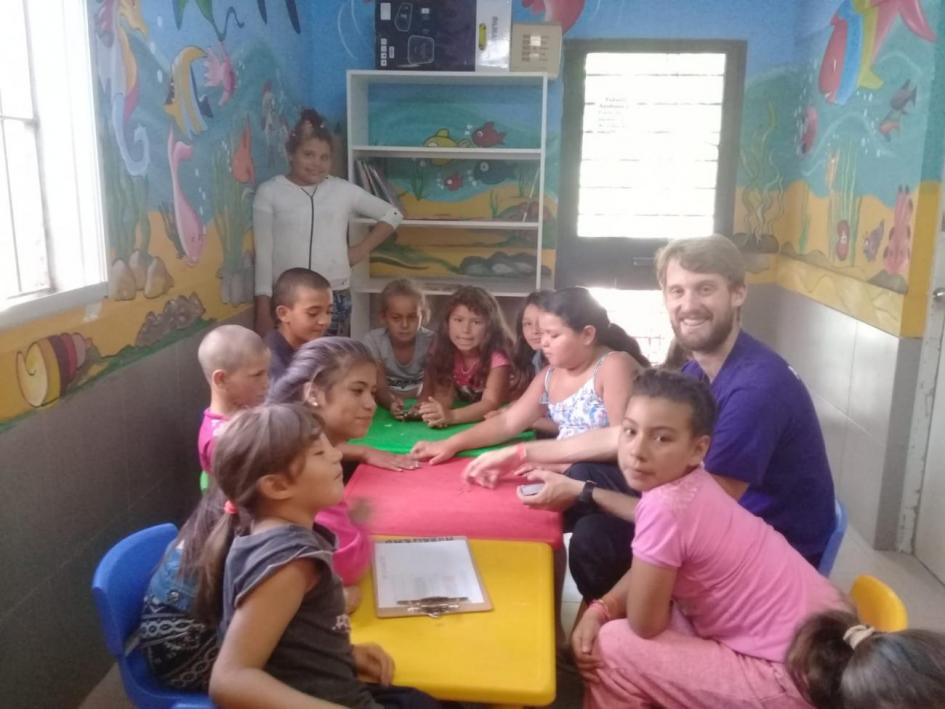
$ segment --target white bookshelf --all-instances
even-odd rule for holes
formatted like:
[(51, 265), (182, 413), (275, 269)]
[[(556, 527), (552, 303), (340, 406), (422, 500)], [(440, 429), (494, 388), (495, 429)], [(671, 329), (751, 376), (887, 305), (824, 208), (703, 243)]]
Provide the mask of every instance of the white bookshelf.
[[(536, 221), (481, 220), (472, 220), (450, 219), (446, 220), (430, 219), (404, 219), (401, 223), (400, 228), (409, 228), (413, 227), (495, 231), (509, 231), (534, 230), (540, 228), (540, 222)], [(352, 220), (352, 223), (373, 226), (375, 220), (369, 218), (357, 217)]]
[[(514, 278), (483, 277), (462, 275), (436, 278), (414, 278), (425, 292), (432, 295), (448, 294), (461, 285), (478, 285), (498, 297), (521, 297), (542, 286), (542, 248), (547, 130), (548, 79), (545, 73), (501, 73), (350, 70), (347, 74), (347, 109), (348, 175), (354, 178), (356, 161), (372, 158), (394, 158), (444, 160), (534, 161), (537, 168), (537, 214), (528, 221), (476, 219), (405, 219), (399, 228), (492, 232), (503, 231), (536, 232), (535, 274)], [(421, 88), (425, 86), (474, 87), (528, 87), (539, 90), (540, 102), (539, 144), (537, 148), (471, 147), (437, 147), (375, 144), (369, 134), (369, 118), (371, 114), (371, 87), (393, 85)], [(370, 276), (369, 258), (353, 267), (351, 280), (352, 302), (352, 335), (359, 338), (370, 326), (370, 296), (381, 291), (389, 279)], [(357, 243), (375, 222), (366, 218), (353, 218), (350, 224), (351, 243)], [(461, 233), (457, 233), (458, 246), (462, 246)]]
[(542, 151), (538, 149), (465, 148), (461, 147), (453, 148), (414, 146), (381, 146), (357, 145), (349, 149), (355, 159), (367, 157), (385, 157), (454, 160), (540, 160), (542, 156)]

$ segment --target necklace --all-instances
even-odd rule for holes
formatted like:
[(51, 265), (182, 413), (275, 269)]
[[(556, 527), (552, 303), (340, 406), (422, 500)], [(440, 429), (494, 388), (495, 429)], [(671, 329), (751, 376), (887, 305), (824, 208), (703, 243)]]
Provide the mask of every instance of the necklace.
[(460, 354), (458, 357), (458, 368), (460, 373), (464, 378), (469, 376), (477, 367), (479, 364), (479, 359), (473, 361), (472, 364), (467, 367), (464, 359)]

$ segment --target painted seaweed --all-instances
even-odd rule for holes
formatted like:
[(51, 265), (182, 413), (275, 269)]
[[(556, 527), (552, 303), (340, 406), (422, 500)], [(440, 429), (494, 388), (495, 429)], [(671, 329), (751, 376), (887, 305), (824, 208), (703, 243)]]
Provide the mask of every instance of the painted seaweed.
[(774, 235), (773, 225), (784, 211), (784, 200), (783, 177), (775, 162), (773, 152), (769, 146), (772, 136), (778, 127), (778, 120), (774, 105), (769, 101), (767, 107), (767, 122), (757, 128), (741, 151), (740, 164), (746, 179), (741, 192), (741, 200), (746, 212), (747, 233), (734, 234), (734, 240), (743, 250), (766, 253), (778, 253), (778, 243)]
[(253, 263), (251, 253), (243, 251), (243, 243), (251, 225), (251, 191), (235, 179), (230, 168), (229, 150), (223, 144), (213, 156), (212, 165), (213, 190), (212, 197), (213, 221), (217, 235), (220, 241), (223, 258), (220, 270), (221, 284), (221, 298), (224, 303), (236, 304), (251, 302), (253, 289)]
[(830, 191), (828, 208), (829, 218), (829, 249), (828, 258), (846, 263), (849, 258), (849, 265), (855, 265), (857, 253), (856, 249), (858, 237), (860, 206), (863, 198), (856, 193), (857, 151), (851, 143), (834, 158), (837, 162), (835, 173), (829, 176), (828, 187)]

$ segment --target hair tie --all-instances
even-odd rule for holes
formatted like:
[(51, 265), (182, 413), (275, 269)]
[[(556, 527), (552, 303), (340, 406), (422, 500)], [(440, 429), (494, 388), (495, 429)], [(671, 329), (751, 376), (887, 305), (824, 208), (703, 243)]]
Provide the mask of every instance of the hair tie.
[(224, 505), (224, 513), (228, 515), (238, 515), (238, 509), (235, 503), (228, 499), (227, 499)]
[(860, 624), (848, 628), (844, 634), (843, 639), (853, 651), (864, 640), (873, 635), (876, 631), (872, 626)]

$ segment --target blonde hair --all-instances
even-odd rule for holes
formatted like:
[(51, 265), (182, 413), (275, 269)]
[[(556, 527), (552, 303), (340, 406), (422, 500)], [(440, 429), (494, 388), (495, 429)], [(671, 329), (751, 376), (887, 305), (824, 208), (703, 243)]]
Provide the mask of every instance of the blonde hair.
[(221, 370), (229, 374), (234, 372), (243, 366), (252, 358), (262, 356), (267, 350), (265, 343), (257, 333), (241, 325), (230, 324), (219, 326), (210, 331), (202, 340), (198, 350), (198, 360), (208, 383), (211, 379), (214, 371)]
[(667, 268), (670, 262), (677, 261), (681, 267), (689, 271), (702, 274), (719, 274), (727, 280), (731, 288), (745, 286), (745, 262), (741, 253), (731, 240), (721, 235), (715, 234), (707, 237), (688, 238), (671, 241), (656, 253), (656, 274), (661, 288), (665, 286)]

